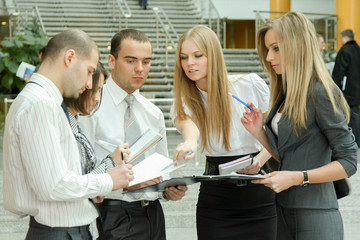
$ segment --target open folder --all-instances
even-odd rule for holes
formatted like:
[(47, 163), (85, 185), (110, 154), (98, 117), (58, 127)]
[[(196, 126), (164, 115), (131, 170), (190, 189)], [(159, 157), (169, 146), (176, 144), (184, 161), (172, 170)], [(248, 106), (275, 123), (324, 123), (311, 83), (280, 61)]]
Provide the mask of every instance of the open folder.
[(132, 193), (141, 192), (161, 192), (165, 190), (165, 188), (169, 187), (186, 186), (196, 183), (205, 181), (209, 182), (210, 181), (233, 180), (247, 180), (260, 179), (265, 178), (260, 174), (252, 175), (242, 174), (234, 172), (233, 172), (229, 174), (219, 175), (209, 175), (193, 176), (177, 177), (169, 179), (159, 183), (134, 190), (128, 191), (123, 193), (127, 193), (132, 192)]
[[(132, 163), (130, 164), (135, 165), (138, 164), (141, 160), (137, 158), (162, 139), (162, 136), (158, 133), (150, 129), (149, 129), (131, 146), (130, 147), (130, 155), (128, 156), (127, 163)], [(117, 146), (117, 145), (102, 140), (98, 140), (97, 139), (96, 144), (102, 148), (97, 150), (99, 150), (99, 154), (105, 156), (108, 154), (113, 152)]]
[(143, 160), (134, 166), (133, 166), (132, 170), (134, 174), (134, 179), (130, 182), (129, 187), (155, 178), (160, 177), (162, 176), (185, 166), (185, 164), (177, 165), (175, 167), (175, 163), (173, 160), (162, 155), (157, 153), (153, 153), (153, 154)]

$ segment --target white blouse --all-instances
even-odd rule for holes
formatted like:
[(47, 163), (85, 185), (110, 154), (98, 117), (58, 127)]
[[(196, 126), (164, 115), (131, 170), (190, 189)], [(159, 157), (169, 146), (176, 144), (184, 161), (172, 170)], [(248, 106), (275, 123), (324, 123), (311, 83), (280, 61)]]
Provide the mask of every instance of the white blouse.
[(283, 115), (279, 112), (277, 112), (274, 116), (272, 120), (271, 121), (271, 127), (276, 136), (278, 136), (278, 123), (280, 120), (282, 116)]
[[(241, 118), (245, 112), (244, 105), (234, 99), (229, 95), (225, 96), (231, 98), (231, 120), (230, 135), (229, 137), (231, 149), (230, 151), (226, 151), (222, 144), (222, 139), (218, 140), (211, 135), (210, 143), (213, 149), (209, 152), (204, 152), (208, 156), (225, 156), (242, 155), (258, 151), (262, 149), (262, 145), (247, 131), (241, 122)], [(252, 102), (257, 107), (261, 109), (263, 113), (267, 112), (269, 107), (269, 89), (264, 80), (254, 73), (242, 75), (229, 75), (229, 80), (230, 84), (229, 87), (230, 93), (236, 96), (245, 102)], [(207, 102), (207, 93), (198, 88), (203, 98), (205, 105)], [(176, 118), (174, 109), (174, 105), (171, 112), (171, 116), (173, 120)], [(191, 115), (190, 110), (185, 106), (184, 110), (190, 117)]]

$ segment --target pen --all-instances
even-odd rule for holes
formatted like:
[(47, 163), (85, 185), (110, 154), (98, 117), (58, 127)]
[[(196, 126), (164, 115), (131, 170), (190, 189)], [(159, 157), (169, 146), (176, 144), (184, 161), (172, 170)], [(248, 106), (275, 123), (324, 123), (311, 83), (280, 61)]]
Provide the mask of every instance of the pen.
[(247, 107), (252, 111), (254, 111), (253, 108), (248, 105), (243, 101), (234, 95), (229, 92), (228, 94), (241, 103)]
[(191, 154), (195, 151), (191, 150), (189, 152), (184, 155), (188, 155)]
[(125, 161), (123, 152), (121, 152), (122, 163), (125, 164), (126, 162)]

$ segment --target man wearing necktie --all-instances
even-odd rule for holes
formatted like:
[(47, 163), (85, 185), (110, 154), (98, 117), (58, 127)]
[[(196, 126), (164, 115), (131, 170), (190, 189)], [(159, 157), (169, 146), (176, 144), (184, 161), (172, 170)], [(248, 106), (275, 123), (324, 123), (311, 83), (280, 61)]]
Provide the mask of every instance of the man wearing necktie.
[(82, 175), (80, 157), (76, 141), (62, 107), (63, 97), (76, 98), (87, 88), (92, 88), (92, 75), (96, 68), (99, 57), (97, 46), (85, 32), (73, 29), (65, 31), (54, 36), (49, 42), (43, 55), (43, 61), (37, 73), (33, 74), (29, 82), (17, 97), (11, 107), (6, 119), (3, 150), (4, 170), (4, 186), (3, 190), (4, 202), (4, 208), (18, 217), (31, 216), (26, 240), (69, 239), (92, 239), (89, 226), (99, 215), (94, 205), (87, 199), (108, 194), (112, 191), (126, 187), (133, 178), (130, 165), (123, 165), (112, 168), (105, 174)]
[[(111, 74), (103, 88), (103, 99), (98, 111), (89, 118), (80, 118), (80, 124), (86, 135), (95, 148), (95, 155), (98, 160), (103, 158), (101, 148), (96, 141), (101, 140), (116, 145), (128, 142), (132, 144), (145, 132), (150, 129), (162, 135), (163, 139), (144, 153), (144, 158), (155, 152), (168, 156), (165, 123), (162, 111), (139, 93), (139, 89), (143, 86), (150, 70), (152, 50), (149, 38), (142, 32), (132, 29), (126, 29), (114, 35), (111, 42), (111, 51), (108, 57), (108, 62), (111, 69)], [(171, 187), (162, 193), (123, 194), (122, 191), (116, 191), (106, 196), (100, 208), (104, 221), (104, 234), (98, 239), (134, 239), (159, 240), (166, 239), (164, 214), (160, 203), (158, 199), (179, 200), (184, 196), (187, 189), (185, 186)], [(136, 186), (136, 188), (158, 183), (160, 179), (154, 179)]]

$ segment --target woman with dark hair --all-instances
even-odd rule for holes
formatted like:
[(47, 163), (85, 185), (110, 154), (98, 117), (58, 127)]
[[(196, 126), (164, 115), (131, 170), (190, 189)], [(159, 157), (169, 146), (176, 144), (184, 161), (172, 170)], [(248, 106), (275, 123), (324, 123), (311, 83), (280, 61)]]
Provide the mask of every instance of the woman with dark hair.
[[(89, 115), (95, 112), (98, 108), (101, 102), (102, 92), (102, 88), (106, 79), (108, 74), (103, 65), (99, 62), (96, 70), (93, 75), (92, 89), (86, 89), (77, 99), (63, 98), (66, 104), (69, 112), (69, 118), (71, 127), (77, 141), (81, 158), (81, 162), (84, 175), (88, 173), (93, 174), (105, 173), (110, 169), (114, 167), (118, 164), (122, 164), (122, 160), (126, 160), (128, 155), (130, 152), (128, 143), (120, 145), (110, 154), (106, 158), (102, 160), (100, 164), (96, 166), (96, 161), (93, 147), (80, 128), (78, 122), (78, 115)], [(95, 222), (90, 225), (90, 231), (93, 235), (93, 239), (96, 239), (98, 235)], [(102, 202), (103, 197), (94, 198), (95, 202)]]

